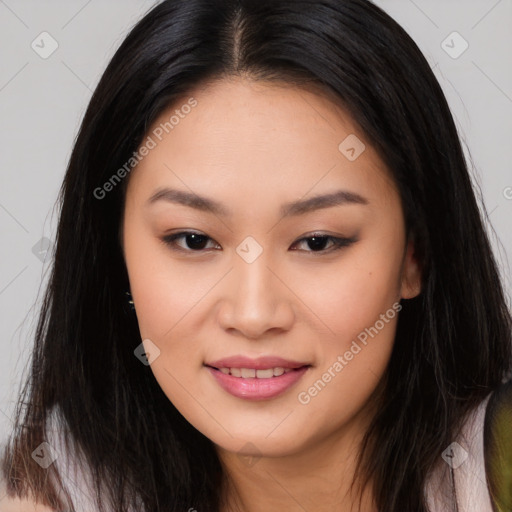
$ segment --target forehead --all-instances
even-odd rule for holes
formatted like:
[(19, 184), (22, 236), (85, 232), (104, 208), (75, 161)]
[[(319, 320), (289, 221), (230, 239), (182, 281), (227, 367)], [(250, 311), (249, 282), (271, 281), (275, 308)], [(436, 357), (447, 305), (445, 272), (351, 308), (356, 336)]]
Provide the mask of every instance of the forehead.
[[(262, 82), (236, 78), (220, 80), (198, 86), (168, 107), (154, 122), (146, 134), (155, 141), (155, 147), (140, 162), (130, 178), (139, 184), (138, 190), (161, 185), (178, 185), (199, 192), (207, 192), (237, 189), (241, 197), (254, 194), (272, 201), (272, 190), (288, 190), (288, 196), (293, 198), (306, 195), (308, 191), (321, 192), (327, 188), (339, 185), (374, 189), (375, 194), (381, 193), (383, 187), (391, 185), (388, 172), (378, 155), (365, 139), (364, 133), (335, 99), (316, 86), (300, 87), (291, 84)], [(356, 158), (347, 158), (346, 150), (356, 149)]]

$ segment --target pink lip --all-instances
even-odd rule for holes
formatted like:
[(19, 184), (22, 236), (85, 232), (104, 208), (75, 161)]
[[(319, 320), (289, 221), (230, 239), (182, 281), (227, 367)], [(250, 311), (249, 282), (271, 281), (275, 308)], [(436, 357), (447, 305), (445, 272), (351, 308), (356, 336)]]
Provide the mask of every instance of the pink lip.
[[(224, 390), (236, 397), (251, 400), (262, 400), (275, 397), (283, 393), (299, 380), (311, 365), (286, 360), (276, 357), (263, 357), (255, 359), (251, 359), (243, 356), (235, 356), (213, 362), (206, 365), (209, 371)], [(231, 375), (222, 373), (218, 368), (239, 368), (262, 369), (274, 368), (276, 367), (291, 368), (294, 370), (281, 375), (268, 378), (249, 378), (235, 377)]]
[(276, 367), (290, 368), (294, 369), (309, 365), (308, 363), (292, 361), (273, 356), (265, 356), (253, 359), (248, 357), (238, 355), (240, 356), (233, 356), (221, 359), (216, 361), (205, 363), (208, 366), (215, 368), (238, 368), (261, 369), (275, 368)]

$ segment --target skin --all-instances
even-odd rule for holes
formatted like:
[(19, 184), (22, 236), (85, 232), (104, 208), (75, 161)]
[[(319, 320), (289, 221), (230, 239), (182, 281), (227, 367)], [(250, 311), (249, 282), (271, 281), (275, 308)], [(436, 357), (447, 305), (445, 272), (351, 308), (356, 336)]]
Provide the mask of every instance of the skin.
[(10, 498), (4, 495), (0, 500), (0, 509), (3, 512), (54, 512), (54, 509), (41, 504), (30, 498), (23, 499), (17, 498)]
[[(234, 510), (249, 512), (280, 509), (289, 511), (376, 510), (369, 487), (365, 491), (360, 509), (350, 488), (361, 438), (375, 410), (374, 398), (391, 355), (398, 315), (389, 321), (308, 404), (300, 403), (297, 396), (315, 383), (347, 351), (360, 334), (403, 298), (412, 298), (420, 292), (420, 272), (411, 242), (407, 244), (401, 200), (388, 170), (356, 124), (333, 97), (314, 89), (233, 77), (202, 85), (164, 112), (147, 134), (193, 96), (199, 103), (146, 155), (129, 176), (122, 231), (122, 244), (142, 340), (149, 339), (161, 352), (150, 365), (157, 382), (185, 418), (214, 443), (231, 483), (225, 485), (223, 512)], [(222, 390), (203, 363), (239, 353), (251, 357), (274, 355), (312, 365), (298, 383), (276, 398), (259, 401), (243, 400)], [(363, 195), (368, 204), (346, 204), (319, 209), (299, 216), (281, 217), (281, 204), (341, 189)], [(175, 188), (215, 199), (232, 212), (230, 218), (163, 200), (148, 204), (148, 199), (161, 187)], [(210, 237), (199, 252), (186, 236), (175, 241), (176, 251), (161, 240), (167, 234), (191, 230)], [(348, 160), (337, 147), (349, 134), (355, 134), (367, 147), (355, 161)], [(318, 233), (337, 237), (358, 237), (354, 243), (333, 252), (330, 238), (317, 250), (306, 238)], [(256, 260), (248, 264), (235, 250), (247, 236), (252, 236), (264, 250)]]

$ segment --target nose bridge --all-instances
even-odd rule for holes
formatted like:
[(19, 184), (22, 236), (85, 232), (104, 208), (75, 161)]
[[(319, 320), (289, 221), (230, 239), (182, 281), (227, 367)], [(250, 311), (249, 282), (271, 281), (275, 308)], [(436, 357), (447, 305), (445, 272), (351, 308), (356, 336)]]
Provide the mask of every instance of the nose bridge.
[(241, 243), (237, 248), (237, 254), (234, 254), (233, 269), (228, 290), (224, 297), (223, 313), (220, 318), (224, 328), (235, 328), (247, 337), (258, 337), (270, 328), (288, 328), (293, 318), (290, 306), (287, 302), (287, 296), (280, 280), (275, 277), (272, 271), (271, 251), (264, 250), (261, 245), (256, 246), (254, 239)]
[(268, 269), (271, 265), (269, 258), (270, 251), (262, 251), (255, 256), (255, 248), (251, 247), (249, 242), (249, 250), (247, 254), (252, 257), (247, 258), (242, 251), (245, 245), (241, 244), (237, 249), (237, 256), (235, 257), (234, 270), (236, 285), (236, 305), (248, 308), (260, 308), (265, 307), (269, 308), (275, 306), (275, 285), (273, 273)]

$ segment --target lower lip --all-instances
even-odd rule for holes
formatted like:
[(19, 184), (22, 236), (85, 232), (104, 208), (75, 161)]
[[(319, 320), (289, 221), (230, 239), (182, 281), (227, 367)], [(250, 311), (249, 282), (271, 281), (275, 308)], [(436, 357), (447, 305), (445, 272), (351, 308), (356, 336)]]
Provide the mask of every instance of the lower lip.
[(206, 367), (224, 390), (236, 397), (251, 400), (262, 400), (275, 397), (283, 393), (296, 383), (304, 374), (308, 370), (309, 366), (305, 366), (298, 369), (282, 374), (283, 375), (269, 378), (249, 378), (235, 377), (229, 374), (225, 374), (215, 368)]

